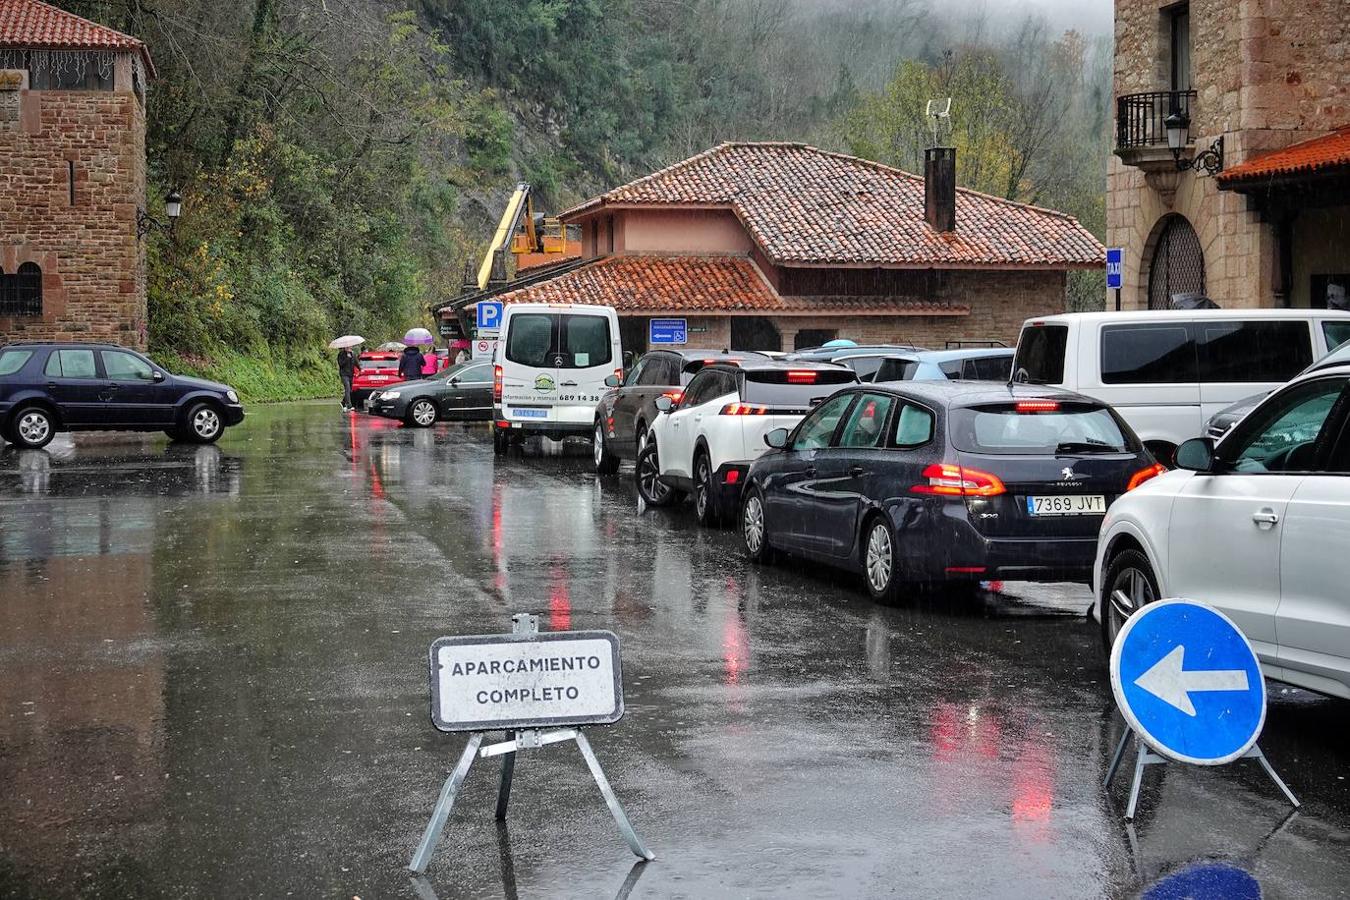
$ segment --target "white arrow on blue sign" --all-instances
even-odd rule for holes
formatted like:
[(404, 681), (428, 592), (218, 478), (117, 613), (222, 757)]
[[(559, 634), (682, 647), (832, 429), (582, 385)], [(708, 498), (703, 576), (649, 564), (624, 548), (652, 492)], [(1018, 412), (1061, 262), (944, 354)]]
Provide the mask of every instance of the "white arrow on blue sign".
[(1266, 709), (1265, 684), (1255, 652), (1242, 632), (1222, 613), (1200, 602), (1171, 599), (1147, 605), (1128, 619), (1117, 638), (1110, 661), (1111, 684), (1119, 709), (1130, 727), (1156, 752), (1178, 761), (1202, 765), (1219, 765), (1238, 759), (1254, 746), (1262, 730)]

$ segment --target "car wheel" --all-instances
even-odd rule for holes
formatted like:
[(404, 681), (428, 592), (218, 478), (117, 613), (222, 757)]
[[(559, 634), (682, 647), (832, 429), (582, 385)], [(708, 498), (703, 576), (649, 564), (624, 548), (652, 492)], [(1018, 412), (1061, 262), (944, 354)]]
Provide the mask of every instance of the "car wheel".
[(224, 424), (219, 409), (212, 404), (200, 401), (187, 410), (181, 430), (185, 439), (194, 443), (207, 444), (215, 442), (223, 432)]
[(676, 491), (659, 480), (660, 469), (657, 444), (653, 441), (649, 441), (638, 456), (635, 468), (635, 481), (639, 495), (648, 506), (657, 507), (664, 507), (673, 503), (677, 497)]
[(1143, 606), (1160, 599), (1157, 581), (1146, 555), (1137, 549), (1130, 548), (1113, 555), (1106, 569), (1101, 600), (1101, 622), (1103, 646), (1109, 656), (1116, 637), (1128, 619)]
[(50, 411), (40, 406), (27, 406), (15, 413), (8, 428), (7, 440), (19, 447), (29, 449), (39, 449), (46, 446), (53, 439), (56, 429), (56, 423)]
[(609, 452), (605, 439), (603, 423), (597, 420), (593, 437), (593, 453), (596, 474), (603, 476), (615, 474), (619, 467), (619, 459)]
[(890, 524), (884, 516), (874, 516), (864, 528), (862, 546), (862, 565), (864, 580), (873, 599), (885, 603), (894, 602), (900, 592), (902, 584), (896, 541)]
[(430, 427), (435, 424), (438, 412), (435, 402), (425, 398), (420, 398), (413, 401), (408, 410), (406, 420), (407, 424), (414, 427), (425, 428)]
[(649, 432), (645, 424), (639, 422), (635, 435), (635, 448), (636, 452), (640, 453), (647, 443)]
[(767, 539), (767, 533), (764, 498), (758, 488), (751, 488), (741, 506), (741, 535), (748, 557), (753, 564), (769, 564), (774, 562), (775, 554)]
[(706, 452), (700, 451), (697, 455), (694, 463), (695, 497), (694, 497), (697, 522), (707, 527), (718, 527), (721, 519), (717, 496), (714, 487), (711, 466)]

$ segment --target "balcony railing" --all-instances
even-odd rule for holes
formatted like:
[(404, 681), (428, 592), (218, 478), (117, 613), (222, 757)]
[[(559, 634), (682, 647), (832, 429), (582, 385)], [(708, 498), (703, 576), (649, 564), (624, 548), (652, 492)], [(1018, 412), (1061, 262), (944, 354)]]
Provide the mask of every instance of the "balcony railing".
[(1117, 149), (1127, 149), (1167, 145), (1165, 119), (1174, 112), (1179, 112), (1189, 119), (1196, 91), (1190, 90), (1151, 92), (1119, 96), (1117, 103)]

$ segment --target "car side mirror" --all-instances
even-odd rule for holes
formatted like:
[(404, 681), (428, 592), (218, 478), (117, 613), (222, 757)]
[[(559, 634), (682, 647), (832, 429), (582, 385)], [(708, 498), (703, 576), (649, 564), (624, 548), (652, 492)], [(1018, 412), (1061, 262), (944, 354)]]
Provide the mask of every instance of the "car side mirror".
[(1212, 471), (1215, 461), (1214, 453), (1215, 443), (1212, 439), (1203, 437), (1189, 439), (1181, 444), (1175, 455), (1175, 463), (1178, 468), (1199, 472), (1208, 472)]
[(657, 410), (662, 413), (669, 413), (674, 407), (674, 403), (670, 397), (664, 396), (660, 396), (653, 402)]
[(622, 382), (616, 375), (609, 375), (604, 379), (604, 383), (607, 387), (616, 388), (621, 386)]
[(457, 386), (462, 382), (458, 376), (453, 376), (449, 381), (450, 386)]
[(166, 374), (160, 371), (155, 370), (152, 375), (152, 380), (155, 382), (162, 382), (166, 380)]
[(766, 446), (775, 449), (782, 449), (786, 448), (788, 441), (789, 433), (788, 429), (779, 427), (771, 430), (763, 436), (763, 440)]

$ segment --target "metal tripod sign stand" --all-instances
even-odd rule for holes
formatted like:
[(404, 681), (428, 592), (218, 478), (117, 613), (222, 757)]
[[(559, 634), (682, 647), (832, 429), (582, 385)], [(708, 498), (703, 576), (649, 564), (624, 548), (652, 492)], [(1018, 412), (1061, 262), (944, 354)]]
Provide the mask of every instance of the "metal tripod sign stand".
[(1173, 761), (1208, 766), (1222, 765), (1241, 758), (1255, 759), (1295, 807), (1300, 804), (1256, 744), (1264, 723), (1266, 708), (1265, 684), (1255, 652), (1238, 627), (1219, 611), (1196, 601), (1169, 599), (1145, 606), (1126, 621), (1112, 649), (1109, 674), (1116, 702), (1127, 728), (1118, 745), (1104, 783), (1109, 789), (1131, 737), (1135, 738), (1137, 749), (1133, 780), (1125, 819), (1134, 819), (1145, 766)]
[[(538, 633), (538, 616), (515, 614), (512, 634), (439, 638), (429, 648), (433, 723), (439, 731), (470, 732), (467, 745), (443, 786), (431, 818), (408, 867), (415, 874), (425, 873), (460, 789), (475, 758), (502, 757), (496, 817), (499, 822), (506, 819), (516, 753), (570, 740), (575, 741), (620, 831), (634, 854), (647, 861), (656, 858), (634, 831), (581, 726), (617, 722), (624, 714), (618, 637), (609, 631)], [(484, 732), (501, 729), (506, 731), (506, 740), (483, 747)]]

